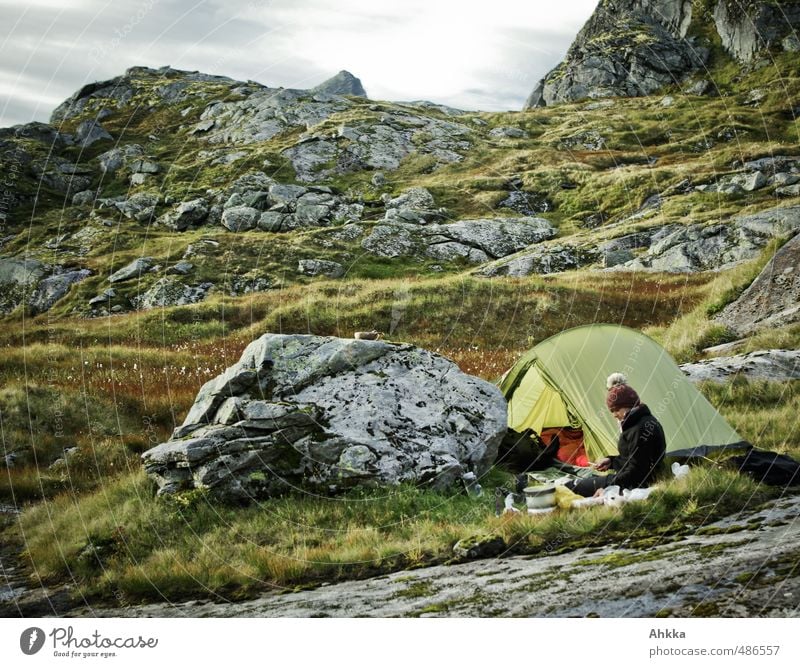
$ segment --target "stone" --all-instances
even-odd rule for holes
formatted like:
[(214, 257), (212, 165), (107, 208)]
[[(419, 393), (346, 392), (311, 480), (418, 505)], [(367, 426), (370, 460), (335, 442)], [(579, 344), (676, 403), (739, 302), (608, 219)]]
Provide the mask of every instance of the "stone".
[(45, 275), (47, 268), (43, 263), (37, 260), (12, 257), (0, 257), (0, 313), (8, 313), (30, 298), (39, 282)]
[(204, 221), (208, 215), (208, 207), (207, 203), (204, 199), (199, 198), (179, 203), (173, 210), (166, 213), (159, 217), (157, 222), (168, 228), (178, 231), (183, 231)]
[(126, 217), (141, 222), (149, 222), (155, 213), (157, 205), (163, 200), (158, 192), (137, 192), (128, 198), (121, 201), (112, 202), (112, 205)]
[(759, 275), (737, 299), (725, 307), (715, 319), (719, 323), (724, 324), (738, 335), (748, 335), (760, 330), (780, 327), (800, 321), (800, 234), (797, 234), (778, 250)]
[(322, 275), (331, 278), (337, 278), (342, 277), (345, 273), (345, 269), (341, 264), (332, 261), (315, 259), (305, 259), (298, 262), (298, 272), (305, 275), (312, 276)]
[(704, 96), (713, 94), (716, 90), (713, 83), (706, 79), (699, 79), (686, 88), (684, 92), (689, 95)]
[(469, 263), (477, 264), (508, 255), (555, 236), (556, 231), (545, 219), (529, 217), (503, 218), (462, 220), (446, 224), (431, 224), (422, 226), (406, 223), (377, 225), (361, 244), (362, 248), (380, 257), (425, 256), (447, 261), (463, 258)]
[(161, 171), (161, 167), (155, 161), (144, 159), (134, 159), (128, 166), (129, 171), (134, 174), (157, 174)]
[(489, 135), (494, 137), (517, 138), (524, 138), (528, 136), (527, 132), (519, 128), (504, 126), (496, 127), (489, 131)]
[(98, 141), (105, 140), (113, 140), (112, 135), (105, 130), (96, 120), (85, 120), (80, 123), (77, 128), (75, 134), (76, 139), (80, 142), (81, 146), (85, 148)]
[(171, 307), (197, 303), (206, 298), (209, 289), (214, 286), (210, 283), (206, 283), (196, 286), (185, 285), (176, 278), (165, 276), (159, 280), (145, 292), (141, 296), (135, 297), (131, 300), (134, 306), (140, 310), (147, 310), (159, 307)]
[(72, 204), (76, 206), (90, 205), (93, 204), (95, 197), (95, 192), (91, 190), (85, 190), (77, 193), (72, 197)]
[(384, 186), (386, 184), (386, 180), (385, 176), (383, 172), (377, 171), (379, 172), (375, 172), (371, 178), (372, 185), (379, 188)]
[(725, 357), (719, 357), (692, 363), (682, 364), (680, 368), (692, 382), (711, 381), (721, 383), (729, 382), (738, 377), (742, 377), (752, 381), (764, 380), (778, 382), (783, 382), (800, 379), (800, 350), (790, 350), (772, 349)]
[(144, 154), (144, 149), (138, 144), (135, 143), (111, 149), (101, 154), (97, 157), (101, 170), (105, 173), (112, 173), (118, 170), (124, 166), (128, 160), (138, 158)]
[(192, 263), (185, 260), (181, 260), (172, 266), (168, 268), (166, 272), (169, 274), (178, 275), (186, 275), (191, 272), (194, 267)]
[(463, 373), (446, 358), (408, 344), (303, 335), (266, 334), (247, 346), (239, 362), (202, 387), (182, 426), (176, 429), (172, 439), (143, 453), (143, 465), (163, 494), (191, 488), (207, 488), (214, 497), (237, 502), (278, 495), (293, 488), (318, 493), (329, 493), (356, 486), (393, 486), (406, 482), (441, 490), (456, 486), (466, 472), (485, 475), (497, 455), (497, 447), (507, 429), (505, 399), (494, 385)]
[(752, 62), (758, 53), (772, 44), (778, 42), (782, 36), (793, 34), (793, 29), (800, 25), (800, 6), (794, 3), (783, 2), (779, 4), (757, 0), (744, 5), (734, 0), (718, 0), (713, 13), (713, 20), (723, 46), (732, 56), (743, 62)]
[(795, 197), (800, 196), (800, 183), (775, 188), (775, 194), (782, 197)]
[(134, 260), (125, 266), (110, 275), (108, 279), (109, 283), (117, 283), (140, 277), (144, 273), (152, 267), (154, 262), (152, 257), (142, 257)]
[(559, 243), (517, 253), (511, 257), (492, 262), (476, 270), (477, 275), (488, 277), (522, 277), (534, 274), (546, 274), (557, 273), (578, 268), (599, 261), (602, 256), (596, 248), (584, 248), (569, 244), (563, 244)]
[(503, 538), (497, 535), (487, 534), (481, 534), (462, 539), (455, 543), (453, 547), (453, 553), (457, 558), (468, 560), (482, 558), (491, 558), (499, 555), (506, 551), (508, 547)]
[(221, 223), (228, 231), (237, 232), (247, 231), (255, 228), (261, 216), (261, 212), (258, 209), (246, 206), (236, 206), (223, 211)]
[(87, 269), (80, 269), (76, 270), (70, 270), (58, 273), (41, 280), (31, 296), (29, 303), (34, 314), (45, 312), (49, 310), (59, 299), (66, 295), (72, 285), (83, 280), (91, 275), (91, 271)]

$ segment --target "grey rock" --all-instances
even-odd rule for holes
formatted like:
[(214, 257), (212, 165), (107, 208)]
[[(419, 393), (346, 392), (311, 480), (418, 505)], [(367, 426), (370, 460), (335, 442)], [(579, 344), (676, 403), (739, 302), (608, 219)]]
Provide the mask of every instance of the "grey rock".
[(130, 219), (134, 219), (140, 222), (149, 222), (155, 214), (156, 208), (162, 199), (158, 192), (146, 192), (134, 193), (132, 196), (124, 200), (111, 202), (111, 205), (121, 212), (124, 216)]
[(100, 305), (108, 305), (111, 299), (116, 297), (117, 292), (113, 288), (105, 289), (102, 294), (96, 296), (89, 300), (88, 303), (93, 308)]
[(374, 173), (371, 179), (372, 185), (379, 188), (384, 186), (386, 182), (385, 174), (379, 171)]
[(800, 182), (800, 174), (780, 172), (770, 178), (770, 185), (785, 186), (793, 185)]
[(383, 220), (390, 222), (403, 222), (423, 224), (442, 217), (442, 212), (436, 209), (433, 196), (427, 189), (420, 187), (413, 187), (394, 198), (386, 197), (385, 204), (386, 212)]
[(152, 267), (154, 262), (152, 257), (142, 257), (134, 260), (125, 266), (110, 275), (108, 279), (109, 283), (117, 283), (140, 277), (144, 273)]
[(111, 149), (101, 154), (97, 157), (101, 170), (105, 173), (112, 173), (120, 169), (130, 160), (138, 158), (144, 154), (144, 149), (138, 144), (127, 144), (124, 146)]
[(764, 380), (781, 382), (800, 379), (800, 350), (786, 350), (774, 349), (759, 351), (727, 357), (718, 357), (693, 363), (681, 364), (681, 368), (691, 381), (696, 382), (709, 381), (721, 383), (726, 383), (737, 377), (743, 377), (749, 380)]
[(47, 268), (43, 263), (37, 260), (12, 257), (0, 257), (0, 313), (9, 313), (22, 303), (27, 301), (33, 293), (38, 283), (45, 275)]
[(330, 278), (339, 278), (345, 274), (345, 269), (341, 264), (332, 261), (315, 259), (306, 259), (298, 261), (298, 272), (310, 276), (314, 276), (323, 275)]
[(199, 198), (180, 203), (171, 211), (169, 211), (158, 218), (157, 222), (168, 228), (178, 231), (183, 231), (194, 225), (198, 224), (204, 221), (208, 214), (208, 207), (207, 203), (204, 199)]
[(759, 52), (773, 44), (779, 42), (782, 37), (793, 33), (793, 29), (800, 25), (800, 5), (793, 2), (783, 2), (779, 4), (762, 1), (751, 2), (744, 4), (731, 0), (718, 0), (713, 13), (714, 22), (724, 48), (737, 59), (744, 62), (751, 62)]
[(129, 171), (134, 174), (157, 174), (162, 170), (159, 164), (151, 160), (145, 159), (134, 159), (128, 166)]
[(186, 275), (191, 272), (194, 267), (192, 263), (185, 260), (181, 260), (175, 264), (171, 267), (167, 269), (167, 274), (182, 275)]
[(98, 141), (105, 140), (113, 140), (112, 135), (105, 130), (96, 120), (87, 120), (81, 122), (77, 127), (75, 135), (80, 144), (85, 148)]
[(475, 271), (478, 275), (489, 277), (521, 277), (533, 274), (548, 274), (561, 272), (574, 269), (597, 262), (601, 259), (601, 254), (596, 248), (585, 248), (570, 244), (562, 244), (558, 243), (524, 251), (515, 255), (488, 264)]
[(527, 132), (519, 128), (504, 126), (496, 127), (489, 131), (489, 135), (494, 137), (517, 138), (524, 138), (528, 136)]
[(72, 197), (72, 204), (76, 206), (80, 206), (93, 204), (95, 197), (95, 192), (91, 190), (85, 190), (77, 193)]
[(733, 302), (727, 305), (717, 317), (717, 321), (727, 326), (739, 335), (746, 335), (762, 329), (779, 327), (800, 321), (800, 235), (796, 235), (780, 248), (749, 287)]
[(699, 96), (712, 95), (716, 90), (713, 83), (706, 79), (699, 79), (686, 88), (684, 92), (689, 95), (695, 95)]
[(776, 207), (754, 214), (736, 217), (725, 223), (706, 225), (669, 226), (652, 236), (651, 244), (645, 253), (624, 264), (614, 267), (615, 270), (640, 270), (645, 269), (672, 272), (689, 272), (727, 269), (742, 261), (756, 257), (771, 239), (793, 234), (800, 230), (800, 207)]
[(342, 70), (334, 76), (322, 83), (312, 89), (312, 92), (319, 93), (326, 93), (332, 95), (347, 95), (363, 97), (367, 97), (367, 93), (364, 89), (360, 80), (349, 72)]
[(29, 303), (32, 309), (33, 313), (40, 313), (48, 311), (61, 298), (66, 295), (72, 285), (83, 280), (92, 274), (88, 269), (80, 269), (66, 271), (53, 275), (41, 280), (31, 296)]
[(406, 481), (442, 490), (458, 483), (466, 471), (482, 476), (495, 459), (499, 442), (506, 430), (506, 403), (496, 386), (460, 372), (451, 361), (411, 345), (362, 340), (266, 334), (249, 345), (239, 362), (202, 387), (186, 419), (170, 440), (142, 454), (145, 468), (164, 494), (187, 488), (208, 488), (216, 497), (238, 501), (277, 495), (293, 487), (324, 493), (354, 486), (395, 485)]
[(681, 81), (703, 69), (709, 53), (708, 49), (687, 33), (692, 22), (692, 0), (617, 0), (613, 2), (601, 2), (575, 39), (563, 61), (540, 81), (525, 104), (525, 109), (588, 98), (651, 95), (660, 88)]
[(197, 286), (185, 285), (176, 278), (170, 277), (163, 277), (140, 296), (132, 299), (133, 306), (140, 310), (146, 310), (161, 307), (171, 307), (197, 303), (205, 299), (209, 290), (213, 285), (207, 282)]
[(302, 186), (276, 183), (270, 186), (268, 190), (269, 197), (272, 204), (278, 206), (286, 206), (291, 203), (293, 204), (303, 195), (308, 192), (308, 189)]
[(236, 206), (225, 210), (222, 215), (222, 225), (230, 231), (235, 232), (247, 231), (255, 228), (262, 213), (257, 209), (245, 206)]
[(779, 187), (775, 189), (775, 194), (782, 197), (795, 197), (800, 196), (800, 183), (791, 185)]
[(523, 217), (519, 218), (504, 218), (463, 220), (447, 224), (433, 224), (422, 226), (405, 223), (379, 225), (374, 228), (371, 234), (362, 241), (362, 248), (380, 257), (426, 256), (447, 261), (463, 258), (470, 263), (481, 263), (491, 259), (505, 256), (554, 236), (555, 230), (548, 221), (538, 218)]

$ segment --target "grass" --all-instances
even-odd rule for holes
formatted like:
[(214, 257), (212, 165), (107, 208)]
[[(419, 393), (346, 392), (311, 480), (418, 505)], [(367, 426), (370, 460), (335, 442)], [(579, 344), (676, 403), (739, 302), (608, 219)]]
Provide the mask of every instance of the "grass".
[[(139, 470), (105, 483), (94, 494), (77, 496), (65, 493), (30, 508), (23, 513), (19, 526), (29, 563), (44, 582), (74, 581), (92, 599), (119, 600), (130, 604), (147, 600), (179, 600), (190, 596), (240, 598), (266, 590), (277, 590), (347, 578), (355, 578), (450, 560), (455, 541), (480, 533), (499, 535), (509, 546), (508, 553), (548, 554), (573, 548), (692, 530), (720, 515), (752, 506), (771, 496), (769, 491), (734, 473), (699, 466), (685, 480), (667, 482), (648, 502), (629, 504), (618, 510), (604, 507), (532, 518), (524, 515), (495, 517), (490, 500), (474, 500), (462, 494), (442, 494), (411, 487), (355, 492), (332, 498), (293, 495), (245, 508), (233, 508), (211, 503), (201, 491), (169, 499), (155, 499), (151, 484)], [(406, 595), (421, 596), (425, 591), (409, 590)]]

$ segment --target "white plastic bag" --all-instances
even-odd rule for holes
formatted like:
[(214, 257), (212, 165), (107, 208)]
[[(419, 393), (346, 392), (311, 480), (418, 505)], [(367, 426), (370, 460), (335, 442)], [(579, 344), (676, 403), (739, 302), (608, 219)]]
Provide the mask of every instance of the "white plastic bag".
[(650, 494), (656, 487), (652, 486), (653, 487), (630, 489), (623, 489), (623, 498), (628, 502), (633, 501), (639, 501), (646, 500)]
[(686, 477), (689, 473), (689, 466), (685, 464), (683, 466), (677, 462), (673, 462), (671, 468), (672, 473), (676, 479), (680, 479)]

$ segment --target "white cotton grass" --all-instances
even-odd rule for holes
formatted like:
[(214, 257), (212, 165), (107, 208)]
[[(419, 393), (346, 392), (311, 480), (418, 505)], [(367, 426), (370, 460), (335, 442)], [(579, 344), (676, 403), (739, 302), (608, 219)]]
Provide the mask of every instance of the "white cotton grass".
[(608, 390), (617, 385), (627, 384), (627, 377), (623, 373), (615, 372), (608, 376), (606, 384)]

